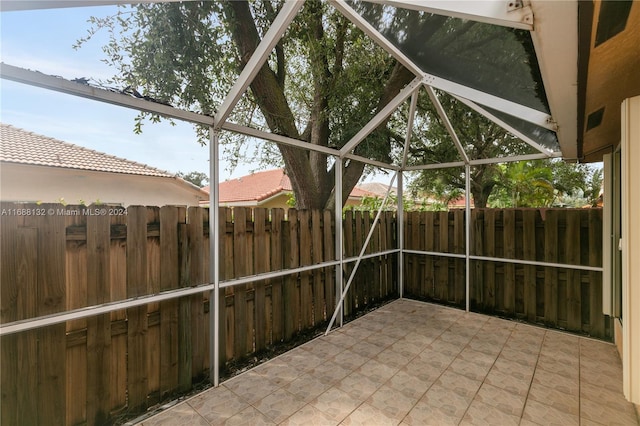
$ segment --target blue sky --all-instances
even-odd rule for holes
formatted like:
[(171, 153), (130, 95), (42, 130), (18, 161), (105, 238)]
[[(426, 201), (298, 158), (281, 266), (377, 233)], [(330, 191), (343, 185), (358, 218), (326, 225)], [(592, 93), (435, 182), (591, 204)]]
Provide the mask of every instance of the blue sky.
[[(0, 121), (30, 131), (142, 163), (174, 173), (196, 171), (209, 173), (208, 148), (199, 145), (192, 124), (176, 121), (175, 127), (166, 122), (159, 124), (147, 123), (141, 136), (134, 134), (133, 129), (137, 111), (0, 79)], [(55, 9), (1, 13), (1, 60), (5, 63), (70, 79), (82, 77), (105, 79), (113, 74), (113, 69), (99, 61), (104, 57), (101, 48), (107, 36), (98, 37), (77, 51), (71, 47), (78, 39), (85, 35), (89, 25), (86, 20), (91, 16), (104, 17), (115, 11), (116, 7), (104, 6), (100, 7)], [(221, 161), (220, 175), (222, 180), (243, 175), (255, 168), (253, 164), (240, 164), (231, 175), (227, 161)]]

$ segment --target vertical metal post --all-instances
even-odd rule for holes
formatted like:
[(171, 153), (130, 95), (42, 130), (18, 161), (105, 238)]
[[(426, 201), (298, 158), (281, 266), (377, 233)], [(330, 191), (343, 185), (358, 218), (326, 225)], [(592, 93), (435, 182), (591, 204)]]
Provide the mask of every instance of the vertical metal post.
[(404, 242), (404, 223), (403, 216), (404, 218), (403, 191), (403, 172), (402, 170), (398, 172), (397, 207), (397, 238), (399, 251), (398, 254), (398, 275), (397, 277), (398, 281), (399, 297), (403, 299), (404, 287), (404, 262), (403, 258)]
[(465, 273), (465, 307), (467, 313), (470, 309), (470, 234), (471, 224), (470, 193), (470, 188), (471, 190), (470, 181), (471, 167), (468, 162), (465, 166), (465, 266), (466, 264)]
[(219, 328), (220, 285), (219, 268), (219, 207), (219, 154), (218, 150), (219, 146), (219, 132), (210, 126), (209, 169), (210, 176), (209, 225), (210, 250), (209, 257), (209, 267), (210, 275), (209, 280), (213, 280), (214, 288), (209, 295), (209, 351), (210, 379), (216, 388), (219, 384), (219, 341), (220, 337)]
[[(335, 252), (336, 258), (339, 262), (335, 269), (336, 289), (336, 295), (341, 295), (343, 290), (343, 272), (344, 268), (343, 261), (344, 256), (343, 249), (343, 231), (342, 200), (342, 172), (343, 162), (342, 158), (338, 157), (335, 160), (335, 209)], [(341, 304), (339, 298), (336, 302), (339, 306), (339, 324), (342, 328), (344, 317), (343, 301)]]

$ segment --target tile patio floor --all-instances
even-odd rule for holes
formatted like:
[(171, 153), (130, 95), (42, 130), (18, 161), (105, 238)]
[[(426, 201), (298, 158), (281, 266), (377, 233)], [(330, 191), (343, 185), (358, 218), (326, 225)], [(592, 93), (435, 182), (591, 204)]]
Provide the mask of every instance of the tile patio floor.
[(326, 336), (322, 336), (143, 421), (142, 425), (360, 425), (515, 425), (554, 424), (560, 425), (639, 424), (634, 407), (624, 399), (621, 388), (622, 378), (621, 363), (613, 345), (585, 338), (431, 304), (407, 300), (397, 300), (348, 324)]

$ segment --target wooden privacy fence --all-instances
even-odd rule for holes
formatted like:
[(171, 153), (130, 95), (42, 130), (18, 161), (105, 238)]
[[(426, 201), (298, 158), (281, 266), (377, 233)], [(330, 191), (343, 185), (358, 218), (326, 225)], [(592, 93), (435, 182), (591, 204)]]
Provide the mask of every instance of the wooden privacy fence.
[[(567, 330), (586, 333), (598, 338), (611, 338), (611, 325), (602, 311), (602, 272), (472, 259), (470, 278), (470, 305), (472, 310), (512, 317)], [(497, 258), (598, 267), (602, 267), (602, 209), (474, 209), (471, 213), (470, 255)], [(465, 259), (423, 254), (405, 254), (404, 288), (407, 296), (461, 306), (465, 306)], [(410, 212), (405, 215), (405, 249), (465, 255), (465, 213), (463, 209), (446, 212)]]
[[(186, 391), (209, 374), (209, 294), (204, 292), (181, 298), (143, 305), (3, 336), (1, 343), (1, 424), (111, 424), (120, 415), (132, 415), (168, 397)], [(193, 207), (131, 207), (39, 205), (1, 203), (1, 293), (0, 320), (2, 324), (201, 284), (209, 282), (209, 209)], [(221, 363), (248, 356), (276, 343), (290, 340), (296, 333), (322, 325), (331, 316), (336, 301), (334, 268), (327, 267), (222, 289), (220, 299)], [(315, 264), (335, 259), (333, 212), (290, 210), (286, 219), (283, 209), (220, 209), (220, 274), (223, 280)], [(381, 299), (397, 295), (395, 255), (387, 255), (362, 261), (344, 309), (347, 316)], [(347, 213), (344, 221), (346, 257), (358, 255), (373, 220), (368, 212)], [(394, 214), (384, 213), (366, 252), (396, 248)]]

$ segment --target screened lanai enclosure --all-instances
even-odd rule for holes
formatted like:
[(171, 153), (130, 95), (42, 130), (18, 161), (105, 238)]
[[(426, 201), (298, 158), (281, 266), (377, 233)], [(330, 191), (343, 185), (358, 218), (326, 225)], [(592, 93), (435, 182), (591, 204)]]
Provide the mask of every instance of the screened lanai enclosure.
[[(329, 334), (345, 322), (345, 302), (352, 299), (360, 266), (374, 259), (376, 268), (383, 268), (390, 298), (405, 298), (408, 286), (415, 295), (415, 267), (442, 259), (456, 271), (443, 272), (442, 280), (458, 279), (455, 302), (469, 312), (488, 294), (472, 285), (483, 264), (514, 273), (515, 267), (524, 268), (533, 280), (517, 291), (539, 293), (525, 318), (537, 323), (535, 310), (554, 297), (536, 288), (536, 282), (558, 278), (558, 269), (578, 285), (567, 289), (574, 300), (586, 293), (601, 337), (612, 338), (601, 309), (602, 295), (589, 296), (581, 282), (591, 278), (601, 283), (602, 260), (584, 253), (557, 255), (577, 237), (600, 254), (601, 231), (581, 227), (585, 221), (601, 221), (588, 213), (562, 225), (569, 228), (560, 240), (535, 241), (537, 219), (528, 212), (502, 216), (499, 223), (525, 235), (523, 246), (506, 246), (498, 252), (482, 250), (485, 238), (500, 238), (472, 219), (473, 176), (486, 164), (553, 158), (576, 160), (580, 157), (578, 71), (578, 1), (495, 0), (458, 2), (413, 0), (333, 1), (324, 2), (291, 0), (282, 2), (234, 3), (149, 1), (134, 7), (160, 19), (149, 31), (160, 31), (157, 63), (171, 56), (175, 59), (163, 75), (151, 61), (126, 65), (147, 68), (149, 80), (137, 86), (110, 87), (46, 74), (15, 64), (1, 63), (1, 78), (198, 125), (209, 146), (211, 195), (208, 210), (185, 213), (200, 223), (198, 243), (208, 246), (190, 262), (201, 262), (204, 273), (194, 275), (187, 286), (173, 282), (156, 288), (141, 286), (122, 295), (91, 299), (81, 308), (68, 309), (64, 303), (51, 302), (49, 311), (20, 318), (4, 313), (10, 275), (3, 256), (3, 339), (20, 339), (40, 331), (43, 346), (58, 335), (47, 331), (74, 321), (85, 320), (98, 328), (87, 328), (86, 339), (98, 347), (108, 316), (128, 312), (127, 326), (146, 334), (146, 307), (175, 303), (176, 313), (191, 310), (193, 324), (206, 340), (193, 345), (193, 352), (208, 353), (209, 379), (215, 388), (220, 384), (220, 368), (228, 358), (223, 340), (236, 319), (227, 316), (228, 294), (258, 282), (271, 282), (296, 277), (311, 286), (309, 300), (318, 300), (315, 291), (321, 291), (327, 302), (315, 312), (315, 324)], [(308, 262), (280, 260), (268, 268), (236, 268), (235, 275), (225, 263), (230, 256), (251, 258), (251, 243), (224, 245), (230, 231), (240, 233), (237, 223), (254, 222), (252, 230), (257, 236), (259, 223), (276, 233), (278, 213), (219, 209), (218, 185), (221, 143), (239, 136), (267, 141), (280, 155), (303, 208), (292, 217), (307, 217), (309, 231), (293, 227), (282, 234), (319, 232), (323, 255), (309, 254)], [(407, 177), (422, 170), (456, 168), (466, 181), (465, 211), (437, 216), (442, 229), (455, 226), (455, 245), (444, 230), (437, 244), (424, 232), (428, 218), (410, 222), (402, 201)], [(102, 233), (125, 232), (131, 256), (156, 231), (162, 243), (163, 233), (180, 229), (185, 210), (149, 212), (132, 208), (125, 222), (86, 223), (86, 245), (99, 244)], [(389, 176), (389, 189), (379, 210), (366, 218), (366, 225), (345, 225), (344, 201), (364, 170), (378, 170)], [(501, 140), (486, 136), (497, 156), (478, 149), (452, 105), (465, 114), (484, 116), (487, 130), (495, 125), (512, 135), (510, 149), (500, 149)], [(129, 4), (124, 1), (3, 1), (2, 12), (8, 14), (37, 9)], [(209, 43), (214, 52), (236, 49), (225, 58), (229, 63), (186, 60), (187, 52), (205, 52)], [(452, 155), (437, 157), (445, 148), (435, 146), (428, 129), (437, 124), (447, 133), (440, 141)], [(126, 273), (147, 268), (144, 257), (134, 260), (126, 259)], [(299, 278), (322, 271), (324, 281), (314, 288), (313, 278)], [(577, 305), (578, 332), (583, 332), (584, 309)], [(147, 225), (147, 215), (158, 214), (159, 230)], [(323, 229), (319, 225), (307, 210), (321, 209)], [(313, 43), (301, 45), (300, 34), (315, 35)], [(219, 65), (227, 74), (223, 81), (213, 79)], [(135, 398), (141, 384), (133, 382), (127, 393)], [(66, 274), (55, 267), (45, 268), (43, 274)], [(270, 315), (255, 303), (255, 317)], [(54, 418), (64, 411), (64, 404), (49, 411)], [(197, 309), (207, 309), (208, 323), (203, 323), (205, 316), (194, 314)], [(365, 50), (350, 49), (350, 44), (366, 49), (369, 60), (359, 57)], [(274, 245), (263, 241), (266, 253), (275, 253)], [(71, 228), (59, 228), (69, 241)], [(146, 230), (138, 235), (132, 230), (134, 225)], [(163, 51), (161, 39), (174, 50)], [(55, 241), (60, 231), (46, 233)], [(200, 302), (183, 304), (196, 295)], [(137, 348), (129, 348), (129, 363)], [(178, 243), (173, 259), (180, 260)], [(526, 235), (535, 236), (528, 247)], [(32, 349), (29, 345), (11, 356)], [(172, 79), (189, 73), (185, 80)], [(181, 280), (177, 273), (169, 279)]]

